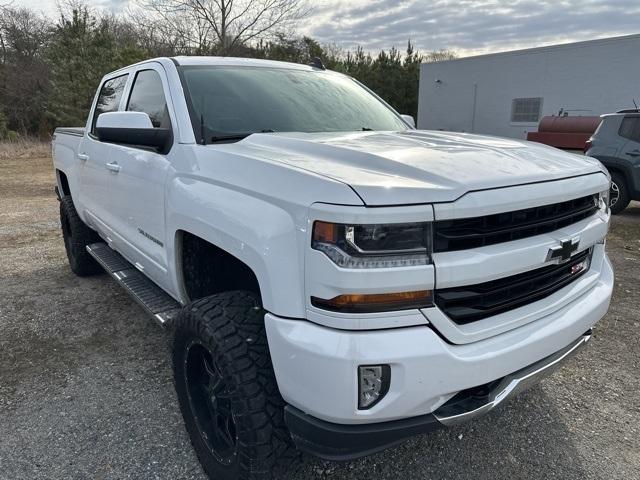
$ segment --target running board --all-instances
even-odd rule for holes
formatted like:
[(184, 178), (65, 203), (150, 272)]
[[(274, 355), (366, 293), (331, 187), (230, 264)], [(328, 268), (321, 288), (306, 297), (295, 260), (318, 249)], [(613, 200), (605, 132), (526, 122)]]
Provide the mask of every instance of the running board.
[(87, 250), (106, 271), (163, 327), (170, 325), (177, 316), (181, 309), (181, 304), (171, 297), (118, 253), (109, 247), (106, 243), (101, 242), (88, 245)]

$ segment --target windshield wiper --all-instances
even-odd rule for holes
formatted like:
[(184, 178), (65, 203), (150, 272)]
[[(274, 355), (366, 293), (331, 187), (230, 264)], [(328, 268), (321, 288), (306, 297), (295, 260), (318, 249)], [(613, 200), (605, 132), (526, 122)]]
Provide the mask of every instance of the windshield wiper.
[(373, 131), (375, 130), (369, 127), (363, 126), (362, 129), (362, 131)]
[(210, 141), (213, 143), (230, 140), (241, 140), (247, 137), (253, 133), (255, 132), (250, 132), (248, 133), (238, 133), (230, 134), (216, 135), (211, 137)]
[(213, 143), (226, 141), (241, 140), (255, 133), (270, 133), (275, 131), (271, 129), (264, 129), (259, 131), (254, 132), (238, 133), (232, 133), (216, 135), (212, 136), (210, 141)]

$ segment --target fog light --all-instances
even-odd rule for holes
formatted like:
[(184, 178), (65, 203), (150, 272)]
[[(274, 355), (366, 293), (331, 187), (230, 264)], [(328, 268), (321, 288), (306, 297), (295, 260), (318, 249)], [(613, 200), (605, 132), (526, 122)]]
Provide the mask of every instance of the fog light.
[(358, 409), (368, 409), (375, 405), (385, 396), (389, 389), (391, 372), (389, 365), (367, 365), (358, 367), (359, 396), (358, 403)]

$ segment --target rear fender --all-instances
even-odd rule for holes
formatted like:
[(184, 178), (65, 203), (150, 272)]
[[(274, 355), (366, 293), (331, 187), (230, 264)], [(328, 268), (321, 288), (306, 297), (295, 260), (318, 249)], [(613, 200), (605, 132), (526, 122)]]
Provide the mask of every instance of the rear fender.
[(631, 196), (634, 201), (640, 199), (640, 161), (635, 166), (631, 161), (609, 156), (599, 156), (597, 155), (593, 157), (597, 159), (606, 167), (608, 171), (618, 171), (624, 176)]
[[(73, 197), (79, 188), (78, 181), (78, 174), (76, 166), (76, 156), (82, 140), (81, 136), (59, 133), (55, 133), (52, 140), (52, 152), (54, 167), (56, 171), (56, 179), (58, 190), (61, 196), (71, 195)], [(74, 202), (78, 199), (74, 197)], [(64, 179), (64, 178), (66, 178), (66, 185)]]

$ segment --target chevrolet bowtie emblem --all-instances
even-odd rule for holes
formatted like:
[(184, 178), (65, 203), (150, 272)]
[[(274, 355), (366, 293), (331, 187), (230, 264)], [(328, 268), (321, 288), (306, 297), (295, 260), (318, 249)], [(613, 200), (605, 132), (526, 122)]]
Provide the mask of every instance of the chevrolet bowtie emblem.
[(569, 260), (574, 252), (578, 249), (579, 243), (579, 238), (570, 239), (562, 240), (560, 245), (549, 249), (546, 261), (556, 260), (560, 263), (564, 262)]

